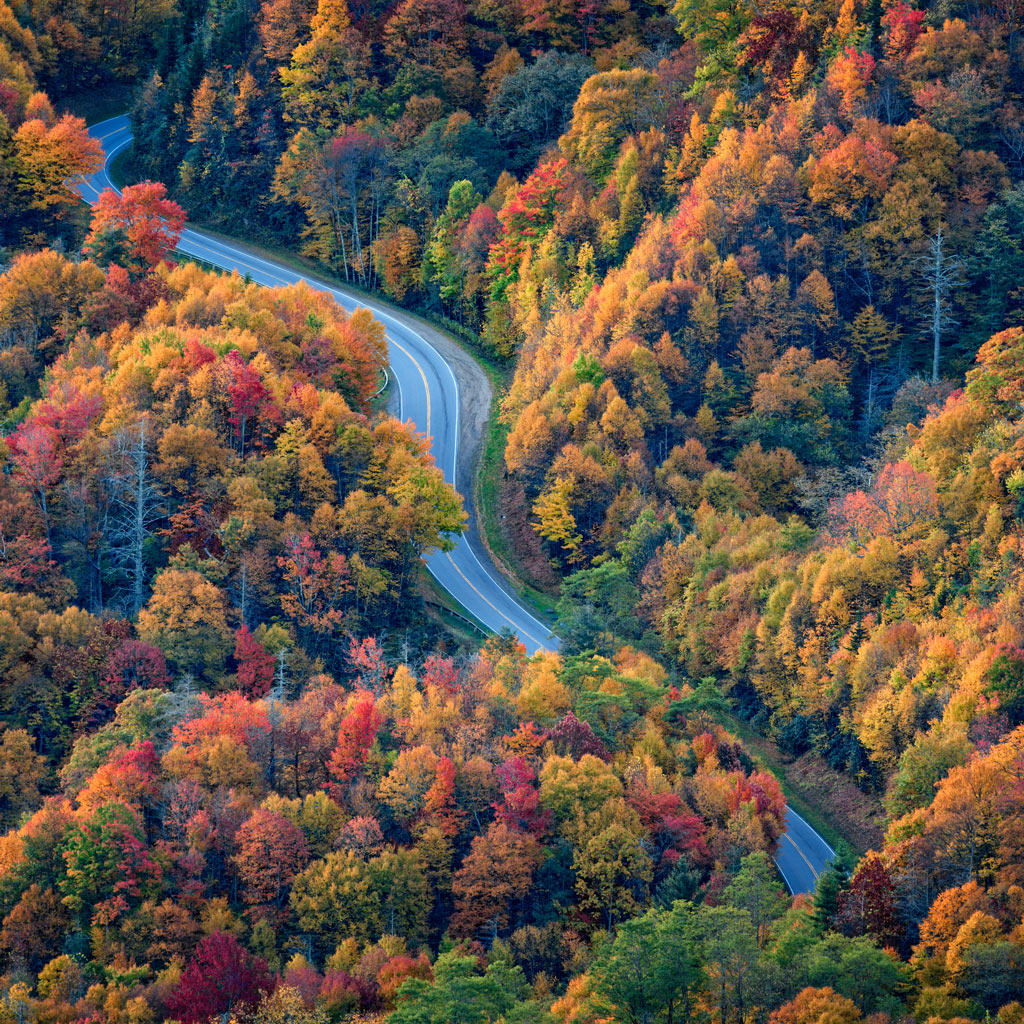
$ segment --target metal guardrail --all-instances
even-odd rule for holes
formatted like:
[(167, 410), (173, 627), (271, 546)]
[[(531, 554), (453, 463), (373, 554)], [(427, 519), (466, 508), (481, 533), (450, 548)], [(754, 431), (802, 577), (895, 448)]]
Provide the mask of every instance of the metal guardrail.
[(492, 634), (478, 623), (456, 611), (440, 603), (428, 599), (424, 599), (424, 604), (437, 609), (446, 614), (451, 616), (464, 623), (485, 637), (489, 637)]

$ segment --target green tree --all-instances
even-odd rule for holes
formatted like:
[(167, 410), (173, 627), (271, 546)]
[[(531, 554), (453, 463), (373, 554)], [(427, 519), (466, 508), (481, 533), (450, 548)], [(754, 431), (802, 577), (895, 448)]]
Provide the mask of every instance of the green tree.
[(613, 823), (591, 839), (575, 854), (573, 864), (580, 910), (596, 915), (607, 929), (634, 915), (648, 900), (647, 888), (653, 876), (652, 863), (640, 840), (621, 824)]
[(759, 958), (757, 934), (749, 914), (734, 907), (719, 906), (706, 909), (700, 920), (704, 960), (709, 980), (709, 990), (717, 1006), (721, 1024), (725, 1024), (734, 1015), (741, 1023), (749, 1009)]
[(905, 977), (905, 970), (894, 958), (879, 948), (865, 935), (851, 938), (835, 933), (829, 933), (809, 951), (807, 959), (807, 974), (809, 983), (817, 987), (830, 987), (854, 1001), (864, 1014), (878, 1011), (900, 1013), (900, 1001), (896, 994)]
[(398, 1004), (388, 1019), (389, 1024), (491, 1024), (499, 1020), (508, 1020), (510, 1011), (529, 993), (526, 980), (520, 967), (510, 967), (501, 960), (490, 964), (481, 976), (476, 958), (452, 952), (440, 954), (433, 968), (433, 980), (409, 979), (398, 989)]
[(630, 1024), (653, 1024), (658, 1021), (687, 1023), (692, 1017), (694, 998), (704, 984), (704, 972), (701, 964), (699, 931), (695, 909), (691, 904), (679, 900), (667, 910), (651, 910), (641, 917), (623, 923), (617, 928), (614, 939), (598, 954), (590, 971), (594, 991), (612, 1019)]
[(723, 897), (723, 904), (748, 912), (761, 948), (766, 945), (771, 925), (786, 912), (789, 900), (778, 882), (778, 875), (767, 854), (760, 850), (743, 857), (739, 870), (726, 888)]

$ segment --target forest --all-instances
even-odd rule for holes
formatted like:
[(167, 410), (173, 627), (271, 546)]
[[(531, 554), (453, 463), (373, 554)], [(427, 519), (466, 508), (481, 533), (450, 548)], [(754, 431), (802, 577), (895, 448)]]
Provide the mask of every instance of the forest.
[[(1024, 1024), (1024, 4), (1012, 0), (301, 0), (0, 0), (0, 1024), (371, 1024)], [(470, 518), (413, 427), (389, 415), (379, 396), (388, 351), (382, 323), (303, 285), (269, 288), (174, 257), (185, 220), (307, 260), (342, 283), (426, 316), (473, 350), (500, 383), (498, 486), (511, 570), (550, 599), (561, 649), (529, 656), (513, 636), (468, 639), (431, 610), (422, 559), (453, 547)], [(791, 896), (772, 862), (786, 836), (787, 788), (758, 755), (763, 743), (847, 785), (879, 812), (876, 839), (843, 844), (813, 892)], [(136, 138), (119, 170), (131, 184), (87, 210), (73, 188), (104, 160), (80, 113), (89, 94), (118, 96)]]

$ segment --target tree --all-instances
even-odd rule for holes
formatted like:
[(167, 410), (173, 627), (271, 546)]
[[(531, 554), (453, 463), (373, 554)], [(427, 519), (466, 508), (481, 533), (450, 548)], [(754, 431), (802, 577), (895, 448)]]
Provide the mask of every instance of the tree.
[(384, 140), (351, 126), (337, 136), (326, 141), (306, 128), (297, 133), (282, 158), (275, 176), (274, 193), (281, 198), (297, 201), (303, 208), (310, 223), (310, 251), (340, 267), (345, 278), (366, 286), (374, 283), (374, 268), (370, 258), (371, 248), (380, 226), (380, 215), (389, 165)]
[(878, 1011), (894, 1011), (900, 1005), (895, 993), (906, 972), (896, 959), (880, 949), (866, 936), (850, 938), (831, 932), (808, 951), (806, 964), (808, 981), (816, 987), (830, 987), (855, 1003), (862, 1013), (872, 1013)]
[(38, 119), (25, 120), (15, 132), (14, 144), (17, 173), (15, 185), (16, 207), (46, 216), (60, 217), (78, 201), (72, 189), (73, 185), (84, 180), (102, 166), (103, 152), (101, 143), (89, 136), (83, 119), (65, 114), (51, 126)]
[(237, 675), (239, 687), (247, 697), (258, 698), (266, 696), (269, 692), (274, 679), (275, 665), (275, 657), (253, 635), (244, 622), (235, 633), (234, 657), (238, 665)]
[(167, 198), (165, 185), (156, 181), (127, 186), (119, 193), (109, 189), (102, 191), (92, 209), (90, 231), (83, 248), (103, 266), (114, 261), (136, 275), (147, 273), (166, 260), (176, 247), (185, 224), (186, 212), (175, 202)]
[[(291, 52), (289, 66), (279, 68), (287, 117), (300, 126), (334, 132), (356, 120), (363, 105), (363, 97), (373, 84), (369, 76), (371, 57), (369, 46), (359, 31), (352, 25), (347, 4), (340, 0), (320, 0), (310, 25), (310, 38)], [(289, 26), (281, 25), (282, 31), (287, 31)], [(264, 46), (269, 41), (264, 32)]]
[[(127, 578), (129, 615), (136, 617), (144, 604), (149, 572), (147, 559), (154, 533), (153, 527), (164, 516), (163, 493), (151, 473), (149, 443), (150, 425), (144, 416), (136, 426), (119, 431), (115, 436), (110, 454), (109, 484), (112, 497), (112, 519), (108, 527), (111, 550), (115, 563)], [(152, 243), (139, 243), (146, 246)]]
[(593, 180), (603, 181), (611, 170), (620, 144), (628, 135), (638, 135), (658, 119), (658, 81), (656, 75), (641, 66), (625, 69), (617, 68), (592, 75), (584, 82), (574, 103), (572, 119), (569, 129), (559, 142), (561, 147)]
[(237, 851), (233, 859), (243, 884), (245, 901), (262, 911), (278, 911), (284, 906), (290, 885), (295, 876), (308, 862), (309, 854), (305, 837), (298, 827), (288, 819), (263, 808), (257, 808), (241, 827), (236, 836)]
[(488, 125), (495, 133), (507, 151), (505, 167), (513, 173), (518, 174), (532, 169), (544, 148), (561, 134), (567, 124), (568, 113), (592, 67), (583, 56), (548, 49), (530, 64), (522, 66), (502, 77), (488, 103)]
[(17, 903), (3, 921), (0, 931), (0, 945), (11, 954), (23, 958), (30, 968), (36, 969), (59, 953), (63, 946), (66, 932), (70, 922), (68, 912), (59, 894), (52, 889), (43, 889), (34, 882), (20, 896)]
[(411, 61), (423, 68), (441, 72), (453, 70), (463, 58), (468, 45), (465, 7), (461, 0), (401, 0), (384, 28), (384, 48), (392, 59), (403, 63)]
[(700, 921), (703, 944), (703, 957), (708, 976), (709, 990), (717, 1004), (721, 1024), (725, 1024), (734, 1014), (741, 1022), (750, 1008), (754, 974), (759, 962), (757, 936), (749, 916), (745, 911), (725, 906), (706, 909)]
[(863, 860), (852, 877), (849, 888), (840, 895), (835, 925), (847, 935), (870, 935), (884, 946), (896, 946), (904, 932), (898, 913), (896, 890), (886, 867), (877, 855), (871, 854)]
[(704, 984), (698, 918), (693, 906), (681, 900), (664, 910), (651, 910), (641, 917), (624, 922), (616, 929), (614, 939), (600, 951), (590, 970), (594, 992), (607, 1007), (611, 1019), (629, 1024), (653, 1024), (660, 1020), (690, 1022), (695, 1011), (695, 1000)]
[(150, 857), (138, 812), (122, 803), (107, 803), (99, 807), (93, 814), (70, 832), (65, 845), (66, 876), (59, 882), (65, 903), (76, 917), (103, 926), (113, 923), (125, 914), (132, 904), (150, 895), (161, 874), (160, 866)]
[(165, 569), (155, 580), (152, 597), (139, 614), (139, 636), (163, 651), (181, 672), (192, 672), (208, 679), (216, 678), (221, 671), (230, 646), (230, 636), (226, 620), (223, 597), (220, 591), (199, 573), (191, 570)]
[(504, 301), (508, 287), (518, 279), (520, 262), (528, 246), (537, 245), (554, 222), (556, 211), (563, 201), (569, 182), (568, 163), (563, 157), (542, 163), (506, 202), (498, 214), (502, 227), (501, 235), (491, 248), (487, 271), (491, 281), (491, 296), (494, 301)]
[(509, 925), (511, 909), (516, 902), (523, 899), (529, 891), (534, 872), (542, 859), (541, 847), (533, 837), (500, 823), (493, 823), (485, 835), (473, 838), (470, 852), (454, 878), (452, 890), (455, 901), (455, 912), (451, 920), (453, 933), (473, 938), (486, 930), (492, 941)]
[(312, 863), (294, 878), (290, 896), (290, 903), (302, 930), (318, 938), (324, 949), (333, 949), (344, 940), (375, 941), (381, 933), (381, 906), (380, 895), (367, 864), (352, 850), (329, 853), (324, 859)]
[(39, 784), (42, 780), (45, 768), (45, 761), (35, 750), (30, 735), (25, 729), (3, 729), (0, 739), (0, 827), (9, 828), (15, 824), (22, 811), (35, 807), (39, 797)]
[(253, 1006), (275, 986), (264, 961), (246, 952), (232, 935), (217, 931), (203, 938), (183, 972), (177, 985), (168, 998), (168, 1010), (184, 1024), (204, 1024), (213, 1016), (228, 1015), (237, 1007)]
[(805, 988), (796, 997), (774, 1011), (769, 1019), (769, 1024), (859, 1024), (862, 1018), (857, 1006), (849, 999), (827, 988)]
[(390, 1024), (487, 1024), (504, 1019), (529, 990), (520, 967), (510, 967), (501, 960), (489, 964), (481, 976), (478, 958), (451, 951), (440, 954), (434, 963), (432, 980), (414, 978), (405, 982), (398, 990), (396, 1007), (389, 1018)]
[(934, 478), (926, 471), (918, 470), (905, 460), (897, 463), (886, 464), (878, 475), (869, 491), (856, 491), (847, 495), (831, 508), (837, 525), (862, 545), (879, 536), (900, 536), (928, 523), (938, 512), (938, 492)]
[(777, 873), (767, 854), (761, 850), (743, 857), (739, 870), (729, 883), (723, 894), (723, 904), (746, 911), (753, 925), (759, 946), (763, 948), (767, 943), (771, 926), (787, 909), (789, 901), (777, 880)]
[(647, 901), (647, 888), (653, 876), (652, 864), (639, 838), (633, 835), (621, 824), (613, 823), (578, 849), (574, 855), (573, 864), (580, 910), (594, 916), (601, 926), (610, 930), (617, 923), (634, 915)]
[(351, 709), (342, 721), (339, 728), (337, 744), (331, 755), (329, 766), (332, 775), (343, 783), (351, 780), (364, 766), (383, 722), (383, 717), (376, 709), (375, 702), (372, 694), (364, 691), (354, 702)]
[(964, 263), (958, 255), (949, 253), (944, 229), (941, 223), (936, 232), (928, 238), (926, 254), (920, 258), (921, 281), (930, 299), (930, 309), (925, 318), (932, 340), (932, 383), (938, 382), (943, 334), (957, 322), (953, 318), (951, 296), (961, 280)]

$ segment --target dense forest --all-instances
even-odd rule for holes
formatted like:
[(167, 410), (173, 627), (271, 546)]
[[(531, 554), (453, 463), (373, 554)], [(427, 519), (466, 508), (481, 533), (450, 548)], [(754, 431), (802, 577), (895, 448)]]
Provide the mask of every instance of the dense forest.
[[(1018, 0), (838, 0), (757, 4), (736, 0), (150, 0), (146, 4), (0, 0), (0, 1024), (371, 1021), (399, 1024), (806, 1024), (1024, 1022), (1024, 8)], [(462, 534), (467, 515), (415, 431), (386, 414), (377, 398), (387, 354), (382, 324), (303, 286), (269, 289), (170, 259), (186, 217), (242, 238), (305, 255), (338, 278), (443, 322), (508, 378), (501, 405), (506, 523), (521, 570), (556, 594), (560, 651), (531, 657), (508, 635), (472, 647), (423, 606), (422, 557)], [(738, 720), (791, 757), (807, 755), (884, 808), (884, 836), (861, 857), (844, 848), (810, 895), (788, 896), (773, 866), (788, 807), (779, 783), (722, 724)], [(73, 188), (103, 157), (73, 109), (84, 92), (131, 90), (130, 187), (85, 211)]]

